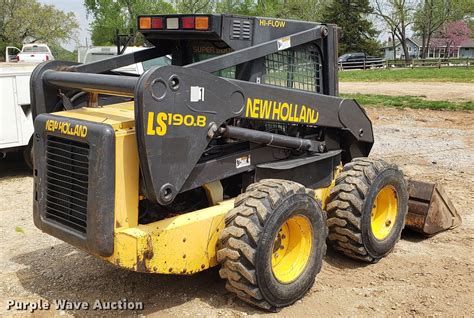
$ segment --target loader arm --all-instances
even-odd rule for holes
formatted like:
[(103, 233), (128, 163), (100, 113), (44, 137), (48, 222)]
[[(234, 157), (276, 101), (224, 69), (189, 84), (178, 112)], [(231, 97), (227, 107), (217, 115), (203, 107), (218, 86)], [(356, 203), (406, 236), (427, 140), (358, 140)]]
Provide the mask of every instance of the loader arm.
[[(335, 145), (322, 140), (320, 149), (313, 149), (307, 154), (314, 154), (339, 149), (344, 150), (344, 157), (347, 161), (355, 157), (368, 155), (373, 143), (373, 133), (371, 123), (364, 111), (354, 100), (278, 87), (222, 78), (203, 71), (175, 66), (167, 66), (153, 69), (139, 78), (110, 75), (101, 75), (45, 70), (42, 77), (46, 85), (74, 89), (80, 89), (94, 93), (105, 93), (113, 95), (134, 96), (136, 125), (141, 169), (148, 198), (154, 202), (165, 204), (171, 203), (185, 183), (198, 185), (188, 178), (194, 169), (201, 169), (196, 165), (211, 139), (218, 136), (217, 129), (230, 119), (239, 118), (325, 127), (339, 131), (334, 138), (341, 138)], [(224, 175), (229, 176), (243, 172), (241, 167), (237, 167), (232, 171), (226, 171)], [(215, 174), (206, 181), (219, 180), (223, 175)], [(160, 152), (156, 149), (170, 149), (172, 146), (173, 152)], [(252, 170), (255, 166), (251, 165), (244, 170)], [(339, 145), (349, 145), (345, 149)]]
[[(219, 137), (218, 129), (231, 119), (236, 118), (259, 120), (333, 128), (340, 131), (341, 143), (352, 144), (348, 149), (342, 149), (347, 157), (367, 156), (373, 143), (373, 133), (370, 120), (360, 106), (353, 100), (242, 81), (220, 78), (206, 72), (174, 66), (169, 66), (149, 71), (141, 77), (135, 92), (135, 113), (140, 161), (145, 184), (149, 199), (162, 204), (170, 204), (186, 183), (194, 183), (188, 179), (194, 169), (200, 169), (198, 162), (211, 139)], [(251, 151), (246, 151), (240, 155), (255, 157), (256, 162), (246, 167), (235, 166), (232, 170), (227, 169), (224, 175), (229, 176), (254, 169), (259, 160), (259, 156), (252, 156)], [(308, 156), (317, 155), (328, 151), (325, 141), (321, 139), (319, 148), (308, 151)], [(214, 172), (207, 178), (208, 182), (222, 179), (223, 175)], [(248, 129), (248, 140), (255, 142), (256, 132)], [(173, 152), (157, 150), (173, 148)], [(263, 145), (276, 147), (269, 142)], [(195, 94), (201, 94), (194, 100)], [(297, 143), (295, 149), (301, 147)], [(329, 150), (337, 150), (338, 146)], [(222, 161), (230, 159), (222, 157)]]

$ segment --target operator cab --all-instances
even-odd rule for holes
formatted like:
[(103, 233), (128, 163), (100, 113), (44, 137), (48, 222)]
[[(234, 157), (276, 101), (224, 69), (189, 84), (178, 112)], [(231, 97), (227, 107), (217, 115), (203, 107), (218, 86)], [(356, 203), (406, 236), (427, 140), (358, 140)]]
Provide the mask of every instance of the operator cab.
[[(173, 65), (183, 66), (209, 59), (220, 55), (255, 46), (276, 38), (281, 38), (279, 52), (267, 55), (263, 58), (252, 60), (242, 64), (222, 69), (213, 73), (223, 77), (292, 88), (331, 95), (337, 95), (337, 86), (335, 80), (329, 81), (327, 87), (323, 87), (323, 76), (331, 74), (325, 67), (324, 59), (329, 62), (334, 61), (337, 56), (334, 52), (328, 53), (326, 45), (321, 39), (295, 47), (290, 49), (290, 35), (322, 24), (297, 21), (228, 15), (149, 15), (138, 17), (138, 26), (139, 30), (149, 42), (158, 47), (168, 47), (173, 58)], [(336, 34), (337, 30), (331, 28), (331, 40)]]

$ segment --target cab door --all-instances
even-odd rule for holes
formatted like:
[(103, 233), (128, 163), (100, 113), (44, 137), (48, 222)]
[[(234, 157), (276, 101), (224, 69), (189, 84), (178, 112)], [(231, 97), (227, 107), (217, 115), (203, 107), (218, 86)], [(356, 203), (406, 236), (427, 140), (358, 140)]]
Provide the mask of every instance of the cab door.
[(6, 62), (17, 62), (17, 54), (22, 51), (16, 47), (8, 46), (6, 48), (5, 54)]

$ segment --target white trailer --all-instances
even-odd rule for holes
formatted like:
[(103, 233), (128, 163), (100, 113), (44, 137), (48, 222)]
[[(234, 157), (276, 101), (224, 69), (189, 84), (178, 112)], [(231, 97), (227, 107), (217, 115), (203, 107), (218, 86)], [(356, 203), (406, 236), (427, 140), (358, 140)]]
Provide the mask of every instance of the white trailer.
[[(111, 46), (98, 46), (94, 47), (86, 48), (83, 47), (78, 50), (78, 63), (88, 63), (95, 62), (106, 59), (111, 58), (117, 55), (117, 47)], [(152, 67), (157, 66), (163, 66), (171, 64), (171, 56), (164, 56), (153, 59), (146, 61), (133, 64), (116, 69), (116, 71), (140, 75)], [(136, 47), (130, 46), (125, 49), (124, 54), (132, 53), (138, 51), (147, 49), (149, 47)]]
[[(0, 159), (5, 158), (8, 152), (17, 151), (22, 151), (27, 164), (31, 167), (32, 163), (32, 144), (33, 124), (32, 113), (30, 105), (30, 77), (32, 72), (39, 63), (0, 63)], [(171, 64), (170, 58), (165, 56), (148, 61), (145, 63), (139, 63), (117, 69), (118, 71), (139, 74), (154, 66), (168, 65)], [(108, 47), (92, 48), (85, 53), (85, 63), (115, 56), (117, 52)], [(126, 53), (137, 51), (146, 48), (127, 48)], [(7, 49), (7, 57), (10, 53)]]
[(31, 166), (31, 139), (33, 132), (33, 124), (32, 113), (30, 103), (30, 76), (37, 64), (15, 63), (0, 63), (0, 159), (5, 157), (8, 152), (15, 151), (23, 151), (27, 163)]

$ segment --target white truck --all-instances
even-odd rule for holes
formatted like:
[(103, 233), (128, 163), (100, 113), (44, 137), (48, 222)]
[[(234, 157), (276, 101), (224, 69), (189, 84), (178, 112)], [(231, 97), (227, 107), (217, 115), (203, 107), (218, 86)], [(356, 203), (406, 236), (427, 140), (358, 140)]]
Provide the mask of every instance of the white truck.
[(10, 47), (12, 46), (6, 48), (6, 62), (36, 63), (39, 63), (50, 60), (54, 60), (54, 57), (48, 45), (40, 43), (32, 43), (30, 44), (24, 44), (21, 50), (15, 47)]
[(22, 150), (27, 164), (31, 166), (31, 137), (33, 133), (33, 122), (30, 104), (30, 76), (37, 64), (25, 63), (0, 63), (0, 159), (5, 157), (8, 152)]

